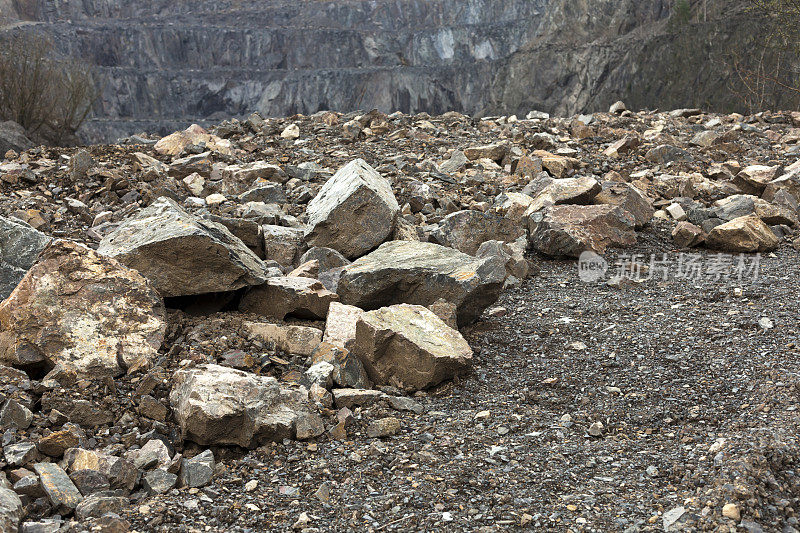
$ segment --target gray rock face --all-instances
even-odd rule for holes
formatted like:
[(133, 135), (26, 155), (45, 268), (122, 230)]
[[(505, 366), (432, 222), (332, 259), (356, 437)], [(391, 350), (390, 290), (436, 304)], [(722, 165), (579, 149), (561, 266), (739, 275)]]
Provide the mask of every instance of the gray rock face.
[(8, 297), (21, 280), (30, 267), (35, 263), (39, 253), (52, 241), (51, 237), (43, 234), (23, 222), (0, 217), (0, 302)]
[(38, 463), (33, 466), (35, 471), (38, 475), (43, 489), (54, 508), (68, 510), (74, 510), (83, 499), (83, 496), (63, 469), (55, 463)]
[(473, 256), (484, 241), (494, 240), (508, 242), (513, 241), (525, 234), (525, 227), (509, 219), (502, 218), (495, 215), (473, 210), (463, 210), (451, 214), (445, 217), (431, 234), (431, 239), (436, 243), (453, 248)]
[(450, 327), (431, 311), (419, 305), (399, 304), (364, 313), (359, 319), (356, 326), (356, 339), (354, 352), (364, 365), (370, 379), (379, 384), (390, 384), (411, 391), (429, 388), (471, 367), (472, 350), (458, 331)]
[(384, 244), (374, 251), (344, 268), (339, 283), (338, 292), (343, 303), (366, 309), (373, 309), (397, 303), (408, 303), (429, 306), (441, 298), (456, 305), (459, 325), (465, 325), (475, 320), (484, 309), (496, 301), (502, 289), (506, 274), (504, 261), (497, 257), (478, 259), (453, 249), (430, 243), (411, 241), (394, 241)]
[(319, 419), (318, 415), (309, 409), (305, 389), (295, 390), (286, 388), (270, 377), (262, 377), (229, 368), (211, 364), (176, 372), (170, 399), (173, 410), (185, 438), (202, 445), (236, 445), (246, 448), (252, 447), (267, 441), (276, 441), (295, 437), (297, 425), (306, 419)]
[(356, 159), (343, 167), (323, 185), (317, 196), (308, 204), (307, 209), (309, 229), (306, 234), (306, 241), (313, 246), (322, 246), (335, 249), (348, 258), (356, 258), (374, 249), (390, 236), (394, 228), (396, 219), (400, 210), (389, 182), (381, 176), (363, 160)]
[(207, 450), (190, 459), (182, 459), (179, 477), (179, 484), (184, 487), (202, 487), (209, 483), (213, 475), (216, 464), (213, 452), (210, 450)]
[(254, 313), (280, 320), (284, 319), (288, 315), (302, 318), (319, 319), (324, 320), (327, 315), (329, 304), (339, 299), (336, 294), (327, 290), (320, 281), (311, 278), (299, 277), (286, 277), (282, 276), (272, 278), (262, 285), (252, 288), (243, 297), (239, 307), (242, 312)]
[(626, 183), (608, 181), (602, 184), (602, 189), (594, 199), (594, 203), (617, 206), (631, 213), (634, 217), (636, 228), (641, 228), (650, 222), (654, 213), (654, 210), (650, 201), (640, 190), (633, 186)]
[(23, 151), (34, 147), (34, 143), (27, 137), (27, 133), (24, 128), (15, 122), (11, 121), (0, 122), (0, 159), (8, 150), (13, 150), (19, 153)]
[(267, 278), (266, 269), (263, 263), (245, 244), (222, 225), (193, 217), (170, 199), (162, 197), (134, 217), (128, 220), (101, 241), (98, 252), (116, 259), (146, 276), (163, 297), (230, 291), (246, 286), (262, 284)]
[(621, 208), (607, 205), (580, 206), (576, 205), (553, 206), (543, 211), (534, 213), (529, 217), (529, 239), (532, 247), (542, 253), (553, 256), (567, 256), (578, 257), (583, 251), (591, 250), (601, 254), (608, 246), (626, 246), (634, 244), (636, 240), (634, 229), (635, 219), (631, 214)]
[(16, 532), (23, 515), (23, 506), (21, 501), (15, 492), (7, 488), (0, 487), (0, 531), (5, 532)]

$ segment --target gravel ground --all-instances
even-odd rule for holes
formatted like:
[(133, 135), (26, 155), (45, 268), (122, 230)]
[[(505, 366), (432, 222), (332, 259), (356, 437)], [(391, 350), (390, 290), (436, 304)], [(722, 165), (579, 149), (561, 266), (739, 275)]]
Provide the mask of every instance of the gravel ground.
[[(304, 529), (308, 531), (487, 531), (522, 529), (564, 531), (656, 531), (666, 527), (687, 530), (737, 531), (737, 521), (725, 515), (741, 514), (740, 531), (795, 531), (800, 482), (795, 472), (798, 461), (797, 373), (798, 251), (786, 246), (761, 258), (758, 278), (738, 280), (686, 279), (673, 276), (638, 282), (581, 282), (576, 262), (530, 258), (537, 273), (517, 288), (506, 291), (497, 306), (464, 333), (476, 352), (475, 372), (467, 378), (417, 396), (426, 413), (396, 412), (382, 405), (356, 410), (346, 441), (324, 436), (314, 443), (286, 442), (224, 457), (214, 483), (202, 489), (178, 490), (134, 504), (124, 515), (139, 531), (252, 531)], [(626, 254), (665, 254), (675, 265), (680, 255), (669, 240), (669, 225), (655, 223)], [(367, 423), (390, 415), (401, 419), (401, 433), (388, 439), (367, 438)], [(715, 253), (699, 251), (704, 269), (719, 259)], [(612, 264), (626, 258), (613, 251), (606, 258)]]

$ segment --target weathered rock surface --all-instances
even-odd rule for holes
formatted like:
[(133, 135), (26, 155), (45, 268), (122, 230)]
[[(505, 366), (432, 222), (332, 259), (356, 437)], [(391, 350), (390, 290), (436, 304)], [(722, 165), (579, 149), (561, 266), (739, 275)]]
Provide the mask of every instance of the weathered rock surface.
[(35, 263), (39, 253), (51, 242), (51, 238), (34, 229), (24, 222), (0, 217), (0, 301), (7, 298), (22, 279), (30, 267)]
[(297, 425), (305, 419), (319, 419), (318, 415), (309, 409), (306, 392), (286, 388), (272, 377), (263, 377), (212, 364), (180, 371), (175, 374), (170, 400), (177, 420), (185, 437), (202, 445), (236, 445), (246, 448), (255, 446), (261, 443), (296, 437)]
[(84, 375), (116, 375), (138, 368), (147, 367), (161, 345), (165, 329), (163, 302), (141, 275), (117, 262), (79, 244), (66, 241), (55, 241), (41, 253), (39, 262), (31, 269), (9, 298), (0, 304), (0, 362), (15, 366), (45, 365), (49, 366), (62, 365)]
[(260, 322), (246, 322), (245, 327), (249, 335), (265, 343), (274, 345), (278, 349), (286, 353), (307, 356), (311, 355), (316, 347), (322, 340), (322, 330), (313, 327), (289, 324), (275, 324)]
[(383, 245), (375, 251), (345, 267), (340, 278), (338, 293), (343, 303), (366, 309), (372, 309), (397, 303), (409, 303), (427, 306), (442, 298), (457, 305), (459, 325), (464, 325), (476, 319), (484, 309), (493, 303), (499, 295), (505, 279), (505, 265), (500, 258), (477, 259), (456, 250), (435, 244), (409, 241), (393, 241)]
[(737, 218), (713, 228), (709, 233), (706, 242), (709, 248), (732, 252), (764, 252), (773, 250), (779, 246), (779, 240), (768, 226), (757, 216), (752, 215)]
[(18, 526), (23, 516), (23, 505), (19, 497), (15, 492), (8, 488), (0, 487), (0, 531), (12, 533), (17, 531)]
[(245, 294), (240, 303), (239, 309), (243, 312), (255, 313), (264, 316), (282, 320), (289, 315), (302, 318), (313, 319), (325, 319), (327, 315), (330, 304), (338, 299), (337, 294), (327, 290), (320, 281), (311, 278), (283, 276), (271, 278), (261, 285), (252, 288)]
[(594, 203), (616, 206), (621, 208), (633, 215), (636, 229), (641, 228), (650, 222), (654, 213), (651, 201), (638, 189), (634, 186), (624, 183), (608, 181), (602, 184), (602, 190), (594, 197)]
[(525, 234), (525, 228), (512, 220), (499, 217), (495, 215), (473, 210), (463, 210), (451, 214), (445, 217), (431, 234), (431, 238), (433, 242), (459, 250), (470, 255), (474, 255), (482, 243), (489, 240), (508, 241), (513, 241)]
[(386, 240), (392, 232), (399, 212), (399, 207), (392, 191), (390, 183), (365, 162), (359, 158), (342, 167), (331, 179), (326, 182), (317, 195), (307, 206), (309, 231), (305, 234), (309, 245), (333, 248), (348, 258), (356, 258), (372, 250)]
[(531, 246), (538, 251), (551, 256), (565, 256), (578, 257), (583, 251), (591, 250), (601, 254), (609, 246), (629, 246), (636, 242), (634, 230), (635, 220), (633, 215), (618, 207), (603, 205), (584, 206), (567, 205), (551, 207), (541, 212), (533, 213), (529, 218), (529, 235)]
[(598, 181), (592, 177), (579, 177), (575, 178), (570, 178), (556, 179), (551, 181), (534, 197), (532, 202), (527, 211), (528, 214), (541, 210), (549, 206), (563, 204), (579, 204), (579, 205), (591, 203), (594, 198), (602, 189)]
[(20, 152), (34, 147), (34, 143), (27, 137), (27, 133), (24, 128), (17, 123), (12, 121), (0, 122), (0, 156), (11, 150)]
[(467, 370), (471, 366), (472, 350), (458, 331), (448, 326), (430, 310), (418, 305), (398, 304), (365, 313), (358, 319), (354, 352), (364, 365), (368, 375), (375, 383), (390, 384), (408, 390), (418, 390), (428, 388)]
[(228, 230), (220, 224), (196, 218), (177, 205), (174, 201), (162, 197), (134, 217), (126, 221), (116, 230), (104, 238), (100, 244), (98, 252), (116, 259), (146, 276), (163, 297), (200, 294), (235, 290), (250, 285), (259, 285), (267, 279), (265, 266), (259, 258)]

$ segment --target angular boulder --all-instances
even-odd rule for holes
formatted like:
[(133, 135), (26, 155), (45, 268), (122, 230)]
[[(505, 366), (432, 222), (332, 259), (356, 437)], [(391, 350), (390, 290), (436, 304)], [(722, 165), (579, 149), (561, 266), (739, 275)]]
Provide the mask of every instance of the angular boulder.
[(456, 305), (459, 325), (465, 325), (477, 319), (484, 309), (496, 301), (502, 289), (506, 274), (504, 261), (497, 257), (478, 259), (453, 249), (432, 243), (409, 241), (392, 241), (382, 245), (376, 250), (345, 267), (339, 280), (338, 293), (343, 303), (366, 309), (373, 309), (397, 303), (408, 303), (429, 306), (441, 298)]
[(542, 210), (546, 207), (553, 205), (568, 204), (586, 204), (591, 202), (598, 193), (603, 189), (595, 178), (591, 177), (578, 177), (572, 178), (555, 179), (545, 186), (534, 198), (530, 206), (528, 207), (527, 214)]
[(350, 350), (355, 340), (355, 326), (358, 319), (365, 311), (357, 307), (336, 302), (332, 302), (329, 308), (323, 339), (324, 342)]
[(137, 270), (150, 281), (163, 297), (169, 297), (230, 291), (251, 285), (259, 285), (267, 279), (266, 267), (258, 256), (221, 224), (194, 217), (168, 198), (162, 197), (105, 237), (98, 246), (98, 252), (116, 259), (129, 267)]
[(20, 125), (13, 121), (0, 122), (0, 157), (10, 150), (14, 150), (18, 153), (34, 147), (34, 143), (28, 138), (26, 130)]
[(532, 247), (541, 253), (552, 256), (566, 256), (577, 257), (584, 251), (591, 250), (597, 253), (603, 253), (608, 246), (629, 246), (636, 242), (634, 216), (619, 207), (604, 205), (579, 206), (575, 205), (564, 205), (551, 207), (531, 215), (528, 220), (529, 226), (529, 239)]
[(269, 441), (280, 441), (286, 438), (294, 438), (299, 424), (306, 426), (310, 420), (314, 426), (322, 426), (319, 416), (309, 408), (307, 394), (304, 389), (288, 389), (271, 377), (264, 377), (217, 365), (209, 364), (179, 371), (175, 374), (170, 399), (175, 417), (181, 428), (183, 437), (202, 445), (237, 445), (247, 449)]
[(316, 197), (310, 201), (307, 207), (309, 229), (306, 233), (306, 239), (310, 246), (321, 246), (335, 249), (350, 259), (358, 257), (377, 247), (391, 235), (400, 209), (389, 182), (378, 174), (371, 166), (361, 159), (356, 159), (343, 167), (323, 185)]
[(196, 124), (193, 124), (186, 129), (182, 131), (175, 132), (162, 138), (154, 145), (154, 149), (158, 154), (175, 156), (181, 153), (186, 147), (203, 143), (206, 149), (226, 155), (233, 155), (233, 148), (230, 141), (210, 134), (200, 126)]
[(471, 255), (475, 254), (482, 243), (489, 240), (496, 240), (506, 242), (513, 241), (525, 234), (525, 227), (509, 219), (502, 218), (495, 215), (474, 210), (462, 210), (446, 216), (438, 225), (431, 235), (432, 241), (458, 250)]
[(18, 527), (24, 513), (24, 508), (22, 502), (17, 494), (9, 488), (4, 488), (0, 486), (0, 532), (14, 532), (18, 531)]
[(88, 376), (116, 376), (133, 369), (146, 367), (155, 356), (163, 340), (165, 325), (163, 302), (156, 292), (139, 273), (80, 244), (68, 241), (54, 241), (41, 253), (39, 262), (31, 268), (10, 297), (0, 304), (0, 363), (16, 366), (44, 365), (50, 367), (58, 365), (74, 369), (77, 373)]
[(305, 251), (304, 234), (304, 230), (297, 228), (292, 228), (269, 224), (262, 227), (264, 254), (266, 260), (273, 260), (285, 267), (290, 267), (299, 263), (299, 257)]
[(393, 385), (409, 391), (414, 391), (431, 387), (467, 370), (472, 363), (472, 350), (458, 331), (450, 327), (431, 311), (419, 305), (399, 304), (364, 313), (359, 319), (356, 326), (356, 340), (353, 352), (363, 364), (371, 380), (378, 384)]
[(650, 200), (637, 188), (626, 183), (609, 181), (602, 184), (602, 189), (595, 197), (593, 203), (620, 207), (633, 215), (636, 228), (641, 228), (648, 224), (652, 218), (655, 211)]
[(310, 356), (322, 340), (322, 331), (313, 327), (288, 324), (274, 324), (262, 322), (245, 322), (244, 325), (248, 338), (270, 345), (279, 350), (288, 354)]
[(243, 297), (239, 306), (239, 311), (254, 313), (264, 316), (282, 320), (289, 315), (301, 318), (324, 320), (328, 313), (328, 308), (330, 304), (338, 299), (337, 294), (327, 290), (320, 281), (312, 278), (283, 276), (271, 278), (261, 285), (250, 289)]
[(772, 231), (758, 216), (751, 215), (737, 218), (713, 228), (709, 233), (706, 239), (706, 245), (712, 249), (731, 252), (762, 252), (771, 251), (777, 248), (780, 242)]
[(27, 271), (35, 262), (40, 252), (51, 242), (52, 238), (38, 231), (27, 224), (21, 221), (0, 217), (0, 302), (8, 297), (24, 276)]

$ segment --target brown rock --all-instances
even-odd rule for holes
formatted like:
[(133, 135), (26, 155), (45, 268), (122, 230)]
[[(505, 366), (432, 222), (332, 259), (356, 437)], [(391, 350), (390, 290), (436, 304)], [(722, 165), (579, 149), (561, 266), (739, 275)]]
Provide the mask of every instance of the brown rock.
[(758, 216), (751, 215), (737, 218), (715, 227), (710, 231), (706, 240), (707, 246), (712, 249), (733, 252), (764, 252), (776, 249), (779, 245), (779, 240), (772, 231)]
[(556, 256), (560, 255), (578, 257), (583, 251), (591, 250), (602, 254), (608, 246), (628, 246), (637, 242), (634, 230), (635, 221), (633, 215), (618, 207), (605, 205), (580, 206), (576, 205), (553, 206), (543, 211), (532, 214), (529, 218), (529, 239), (532, 246), (537, 250), (547, 255)]
[(250, 289), (241, 300), (239, 308), (242, 312), (255, 313), (264, 316), (281, 320), (290, 315), (301, 318), (316, 319), (326, 319), (330, 303), (338, 300), (338, 296), (324, 287), (321, 282), (315, 279), (303, 277), (275, 277), (267, 280), (264, 284)]

